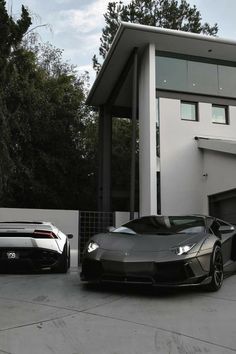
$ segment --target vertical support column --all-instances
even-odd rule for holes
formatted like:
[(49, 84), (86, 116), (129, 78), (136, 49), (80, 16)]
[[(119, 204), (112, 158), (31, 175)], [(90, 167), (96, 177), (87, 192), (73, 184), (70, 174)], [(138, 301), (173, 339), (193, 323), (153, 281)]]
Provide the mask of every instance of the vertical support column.
[(138, 97), (137, 84), (137, 71), (138, 59), (137, 48), (135, 48), (133, 56), (133, 73), (132, 94), (132, 137), (131, 158), (131, 167), (130, 188), (130, 220), (134, 219), (135, 203), (135, 170), (136, 150), (136, 139), (137, 117), (137, 111), (138, 113), (137, 106)]
[(98, 211), (111, 211), (111, 163), (112, 141), (112, 123), (111, 108), (108, 106), (100, 107), (99, 118), (99, 157), (98, 180)]
[(156, 105), (155, 62), (155, 44), (149, 44), (143, 55), (140, 69), (139, 88), (139, 144), (140, 188), (140, 215), (143, 216), (157, 213), (157, 193), (156, 170)]
[(97, 195), (98, 200), (97, 205), (98, 211), (102, 211), (103, 190), (103, 185), (102, 180), (103, 182), (103, 121), (104, 123), (103, 115), (103, 111), (104, 111), (102, 106), (100, 106), (99, 109), (98, 128), (98, 181), (97, 188), (98, 186)]

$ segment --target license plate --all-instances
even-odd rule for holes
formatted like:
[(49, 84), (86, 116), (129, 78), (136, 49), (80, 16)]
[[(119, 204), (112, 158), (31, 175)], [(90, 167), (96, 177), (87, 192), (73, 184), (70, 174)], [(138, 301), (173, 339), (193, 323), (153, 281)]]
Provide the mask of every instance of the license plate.
[(7, 258), (10, 259), (15, 260), (13, 259), (18, 259), (19, 257), (17, 253), (13, 251), (9, 251), (8, 253), (7, 251)]

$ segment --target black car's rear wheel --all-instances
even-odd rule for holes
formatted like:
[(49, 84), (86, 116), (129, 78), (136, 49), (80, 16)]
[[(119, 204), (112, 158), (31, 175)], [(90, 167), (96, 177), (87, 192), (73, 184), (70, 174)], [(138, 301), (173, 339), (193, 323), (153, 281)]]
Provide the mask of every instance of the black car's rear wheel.
[(212, 254), (211, 264), (211, 268), (210, 275), (212, 278), (211, 282), (207, 285), (207, 289), (210, 291), (216, 291), (220, 289), (222, 285), (223, 281), (224, 274), (223, 273), (223, 260), (221, 248), (219, 246), (215, 246), (215, 247)]

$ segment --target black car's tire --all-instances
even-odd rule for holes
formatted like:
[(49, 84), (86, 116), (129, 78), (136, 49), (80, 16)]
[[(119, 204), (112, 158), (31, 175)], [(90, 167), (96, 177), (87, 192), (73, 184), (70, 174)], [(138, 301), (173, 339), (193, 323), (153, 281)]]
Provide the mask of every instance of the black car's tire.
[(216, 246), (215, 246), (213, 250), (211, 262), (210, 275), (212, 278), (211, 282), (207, 285), (207, 290), (212, 291), (217, 291), (221, 288), (223, 281), (224, 274), (223, 273), (223, 258), (221, 249), (218, 245)]
[(62, 255), (61, 256), (58, 264), (54, 270), (57, 273), (67, 273), (69, 266), (70, 263), (67, 250), (67, 244), (65, 244)]

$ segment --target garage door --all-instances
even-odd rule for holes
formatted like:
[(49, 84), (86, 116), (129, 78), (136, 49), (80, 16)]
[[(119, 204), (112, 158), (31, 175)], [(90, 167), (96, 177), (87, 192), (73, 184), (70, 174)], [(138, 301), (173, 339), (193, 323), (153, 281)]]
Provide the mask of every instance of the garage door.
[(234, 224), (236, 224), (236, 189), (235, 189), (221, 193), (209, 196), (209, 214), (216, 217)]

